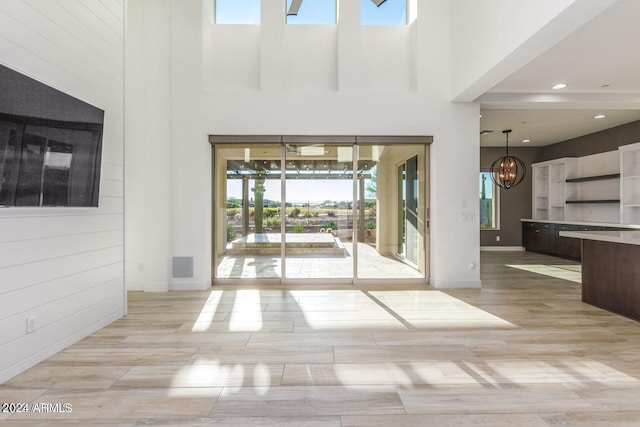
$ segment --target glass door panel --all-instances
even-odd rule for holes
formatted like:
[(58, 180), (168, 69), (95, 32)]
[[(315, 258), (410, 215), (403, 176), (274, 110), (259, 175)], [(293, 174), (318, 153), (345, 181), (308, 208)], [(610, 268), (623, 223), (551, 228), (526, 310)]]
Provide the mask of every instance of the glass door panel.
[(418, 216), (418, 191), (417, 162), (417, 156), (413, 156), (406, 161), (406, 176), (404, 184), (406, 189), (405, 212), (405, 256), (407, 260), (414, 265), (418, 266), (419, 234), (418, 229), (419, 225)]
[(285, 151), (285, 189), (286, 203), (285, 236), (286, 278), (296, 279), (335, 278), (353, 278), (353, 154), (354, 148), (351, 144), (347, 146), (315, 144), (287, 144)]
[(358, 230), (357, 234), (357, 278), (369, 279), (394, 278), (425, 278), (424, 250), (425, 228), (424, 216), (425, 190), (424, 184), (425, 146), (420, 144), (387, 144), (385, 145), (359, 145), (358, 150), (357, 203)]
[(214, 192), (216, 211), (215, 238), (216, 278), (279, 278), (281, 274), (281, 225), (280, 214), (282, 206), (281, 185), (281, 146), (274, 144), (261, 144), (259, 145), (220, 145), (215, 148), (216, 167)]

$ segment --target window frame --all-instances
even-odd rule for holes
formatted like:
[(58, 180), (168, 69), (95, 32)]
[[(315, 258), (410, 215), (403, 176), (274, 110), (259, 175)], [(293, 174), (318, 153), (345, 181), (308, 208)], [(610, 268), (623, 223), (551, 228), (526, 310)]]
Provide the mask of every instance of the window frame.
[[(365, 27), (396, 27), (407, 26), (411, 23), (410, 12), (410, 0), (401, 0), (404, 1), (404, 22), (400, 23), (385, 24), (381, 23), (367, 23), (363, 22), (363, 17), (362, 2), (371, 2), (371, 0), (360, 0), (360, 26)], [(377, 8), (384, 7), (384, 3), (383, 3)], [(386, 1), (392, 1), (388, 0)]]
[[(300, 26), (307, 25), (328, 26), (337, 25), (338, 21), (338, 0), (332, 0), (334, 4), (333, 22), (329, 23), (308, 23), (300, 22), (302, 23), (293, 22), (289, 22), (289, 16), (293, 16), (297, 17), (297, 15), (286, 15), (289, 7), (289, 2), (293, 0), (283, 0), (285, 5), (285, 25), (289, 25)], [(302, 6), (304, 5), (304, 1), (312, 1), (310, 0), (303, 0)]]

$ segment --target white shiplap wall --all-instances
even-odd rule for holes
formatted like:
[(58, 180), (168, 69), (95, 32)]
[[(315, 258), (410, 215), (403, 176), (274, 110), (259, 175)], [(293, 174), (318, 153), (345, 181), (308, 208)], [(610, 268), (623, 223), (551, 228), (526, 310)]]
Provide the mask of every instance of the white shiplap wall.
[[(104, 110), (105, 120), (99, 208), (0, 208), (0, 383), (124, 315), (126, 304), (123, 273), (124, 182), (123, 135), (123, 72), (124, 0), (0, 0), (0, 63)], [(26, 334), (26, 317), (35, 317), (36, 331)]]

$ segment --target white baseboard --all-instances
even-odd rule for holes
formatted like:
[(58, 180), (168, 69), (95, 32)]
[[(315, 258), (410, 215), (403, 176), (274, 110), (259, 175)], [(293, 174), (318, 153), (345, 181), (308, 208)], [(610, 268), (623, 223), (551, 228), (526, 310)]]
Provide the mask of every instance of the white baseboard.
[(460, 281), (452, 280), (440, 280), (442, 281), (432, 282), (431, 285), (434, 289), (446, 289), (469, 288), (481, 288), (481, 280), (458, 280)]
[(211, 287), (210, 283), (194, 281), (181, 281), (179, 282), (173, 282), (170, 287), (170, 291), (196, 291), (209, 290)]
[(521, 246), (481, 246), (479, 251), (525, 251), (525, 248)]

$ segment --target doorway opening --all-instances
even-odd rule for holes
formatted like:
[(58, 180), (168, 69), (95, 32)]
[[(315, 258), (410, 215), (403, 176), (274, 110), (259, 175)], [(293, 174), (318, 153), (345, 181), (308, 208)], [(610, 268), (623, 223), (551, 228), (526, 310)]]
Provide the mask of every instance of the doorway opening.
[(428, 283), (428, 208), (429, 198), (428, 161), (430, 137), (268, 137), (210, 136), (213, 163), (213, 283), (224, 283), (228, 280), (292, 282), (330, 279), (332, 284), (354, 283), (359, 280), (394, 280)]

